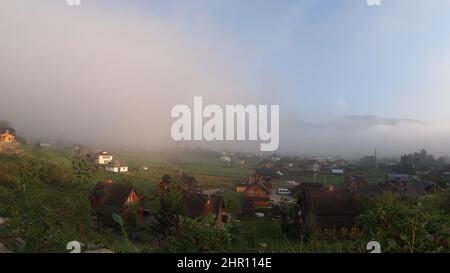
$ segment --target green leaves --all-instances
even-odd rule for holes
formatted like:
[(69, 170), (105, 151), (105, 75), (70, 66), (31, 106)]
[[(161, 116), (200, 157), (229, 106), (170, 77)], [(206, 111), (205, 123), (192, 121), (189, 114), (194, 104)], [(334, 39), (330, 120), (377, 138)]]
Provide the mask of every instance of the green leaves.
[(205, 252), (222, 252), (226, 251), (230, 248), (231, 240), (231, 235), (229, 231), (229, 226), (225, 225), (217, 225), (216, 219), (212, 214), (198, 219), (192, 219), (180, 216), (178, 226), (171, 229), (170, 234), (167, 238), (167, 250), (171, 252), (188, 252), (192, 253)]
[(379, 240), (385, 252), (435, 252), (445, 250), (450, 252), (450, 217), (436, 205), (432, 198), (420, 201), (421, 203), (405, 201), (394, 197), (386, 195), (371, 202), (371, 203), (364, 214), (357, 219), (360, 226), (363, 240)]

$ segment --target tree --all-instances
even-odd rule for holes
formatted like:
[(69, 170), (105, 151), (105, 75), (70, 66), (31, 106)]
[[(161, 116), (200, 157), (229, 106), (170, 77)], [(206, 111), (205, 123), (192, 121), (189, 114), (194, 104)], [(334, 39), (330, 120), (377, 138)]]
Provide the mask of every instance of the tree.
[(10, 128), (12, 127), (10, 123), (11, 122), (9, 122), (6, 120), (0, 120), (0, 128)]
[(402, 155), (400, 163), (397, 170), (404, 173), (411, 173), (415, 171), (420, 171), (436, 169), (441, 170), (445, 167), (446, 161), (444, 157), (440, 157), (437, 159), (432, 155), (427, 153), (426, 149), (422, 149), (420, 152), (416, 152), (412, 154), (406, 155)]
[(238, 217), (241, 213), (242, 209), (241, 208), (241, 203), (238, 197), (234, 196), (230, 197), (225, 200), (225, 211), (229, 213), (234, 217)]
[(75, 191), (77, 202), (77, 212), (79, 219), (79, 237), (82, 237), (84, 234), (85, 228), (90, 226), (91, 223), (92, 209), (88, 198), (90, 190), (90, 186), (94, 177), (96, 173), (96, 169), (94, 165), (84, 160), (79, 161), (77, 160), (72, 161), (73, 171), (73, 175), (75, 179), (75, 183), (76, 191)]
[(182, 200), (182, 195), (181, 190), (176, 184), (172, 183), (167, 186), (167, 188), (159, 195), (159, 212), (156, 217), (159, 224), (157, 230), (165, 237), (168, 233), (170, 228), (177, 225), (179, 217), (186, 215), (186, 208)]
[(375, 240), (380, 242), (383, 252), (446, 252), (450, 251), (450, 219), (449, 214), (442, 210), (435, 204), (434, 197), (417, 202), (410, 202), (401, 199), (392, 194), (387, 194), (369, 203), (368, 207), (364, 214), (358, 217), (357, 221), (361, 229), (362, 241), (370, 241)]
[(359, 165), (364, 168), (375, 168), (376, 166), (376, 160), (375, 156), (363, 156), (359, 161)]
[(402, 173), (408, 174), (413, 173), (413, 166), (410, 162), (410, 160), (408, 156), (406, 155), (402, 155), (404, 156), (401, 156), (400, 162), (398, 167), (398, 171)]

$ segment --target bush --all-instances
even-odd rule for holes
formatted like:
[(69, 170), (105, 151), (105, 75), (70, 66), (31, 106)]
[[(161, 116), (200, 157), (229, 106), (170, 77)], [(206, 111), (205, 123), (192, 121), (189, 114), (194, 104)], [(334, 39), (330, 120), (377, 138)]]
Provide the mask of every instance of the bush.
[(230, 248), (231, 238), (228, 225), (217, 225), (215, 217), (212, 215), (211, 215), (197, 219), (192, 219), (181, 216), (179, 219), (178, 226), (172, 228), (169, 236), (167, 236), (167, 250), (171, 252), (186, 252), (190, 253), (207, 252), (225, 252)]
[(370, 203), (366, 212), (358, 218), (358, 222), (361, 228), (361, 237), (366, 241), (370, 241), (374, 240), (380, 242), (383, 252), (450, 252), (450, 217), (447, 213), (435, 205), (434, 198), (427, 199), (417, 202), (410, 202), (399, 199), (391, 194), (387, 194)]

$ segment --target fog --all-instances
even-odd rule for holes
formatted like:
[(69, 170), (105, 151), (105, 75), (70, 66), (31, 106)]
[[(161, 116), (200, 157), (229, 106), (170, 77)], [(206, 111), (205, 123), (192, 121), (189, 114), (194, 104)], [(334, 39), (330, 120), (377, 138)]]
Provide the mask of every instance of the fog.
[[(245, 50), (229, 41), (222, 40), (217, 33), (211, 33), (211, 37), (199, 37), (191, 33), (187, 27), (166, 23), (128, 11), (122, 11), (120, 15), (86, 9), (68, 8), (64, 3), (28, 1), (2, 1), (0, 12), (0, 119), (11, 121), (20, 136), (42, 140), (62, 140), (67, 143), (83, 143), (100, 147), (105, 146), (156, 148), (175, 147), (170, 135), (171, 122), (170, 111), (173, 106), (179, 104), (192, 105), (193, 96), (202, 96), (207, 104), (256, 104), (279, 103), (275, 90), (271, 96), (266, 90), (258, 90), (258, 85), (245, 69), (227, 56), (234, 53), (237, 59), (246, 54)], [(449, 155), (450, 141), (450, 122), (444, 121), (426, 123), (407, 119), (383, 119), (363, 116), (331, 118), (320, 123), (309, 123), (280, 104), (281, 126), (279, 152), (288, 154), (321, 155), (353, 157), (372, 153), (376, 147), (382, 155), (389, 156), (413, 152), (424, 147), (437, 155)], [(203, 145), (210, 148), (257, 152), (259, 143), (239, 142), (192, 142), (192, 145)]]

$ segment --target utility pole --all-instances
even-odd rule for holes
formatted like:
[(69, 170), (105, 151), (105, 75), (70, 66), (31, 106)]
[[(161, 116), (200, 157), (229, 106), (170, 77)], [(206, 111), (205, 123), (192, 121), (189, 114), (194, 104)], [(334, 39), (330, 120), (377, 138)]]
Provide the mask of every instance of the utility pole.
[(179, 163), (179, 156), (180, 142), (182, 141), (178, 141), (177, 143), (176, 156), (176, 166), (178, 174), (180, 174)]
[(375, 169), (378, 169), (377, 154), (377, 150), (376, 147), (374, 152), (375, 162)]

